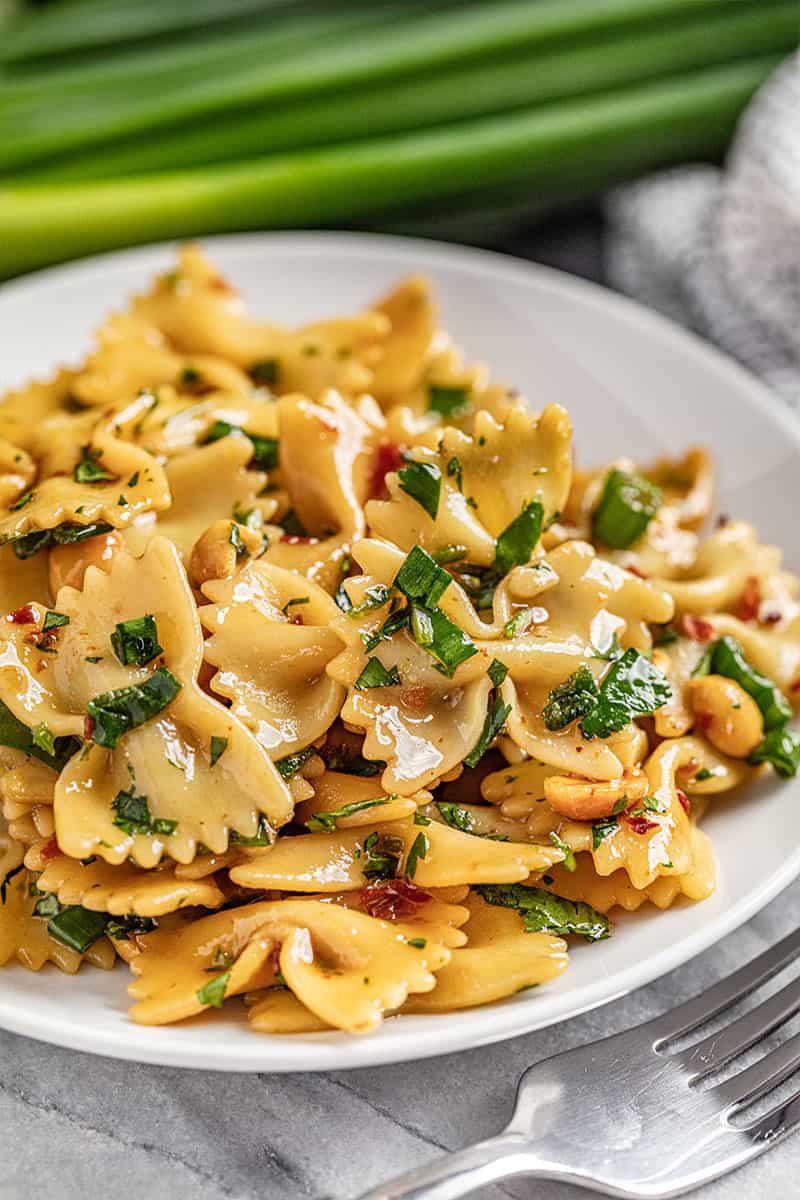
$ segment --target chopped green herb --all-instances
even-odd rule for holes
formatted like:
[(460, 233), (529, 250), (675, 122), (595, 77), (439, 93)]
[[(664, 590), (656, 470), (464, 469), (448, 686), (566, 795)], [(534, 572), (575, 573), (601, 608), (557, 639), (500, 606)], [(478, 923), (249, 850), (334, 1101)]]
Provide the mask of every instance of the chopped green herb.
[(40, 723), (32, 728), (31, 733), (33, 744), (45, 753), (50, 758), (54, 757), (56, 752), (54, 735), (46, 724)]
[(274, 359), (259, 360), (251, 366), (249, 373), (254, 382), (262, 386), (273, 386), (278, 383), (279, 375), (279, 370), (278, 361)]
[(64, 908), (48, 922), (47, 931), (50, 936), (69, 948), (83, 954), (98, 940), (103, 936), (109, 919), (107, 914), (88, 910), (79, 905), (75, 905)]
[(355, 619), (367, 612), (383, 606), (389, 601), (391, 594), (389, 589), (383, 585), (374, 585), (367, 588), (365, 594), (365, 598), (359, 605), (350, 607), (349, 614), (353, 619)]
[(140, 475), (139, 471), (136, 471), (130, 478), (127, 483), (128, 488), (134, 488), (138, 485), (139, 481)]
[(568, 680), (552, 689), (542, 712), (542, 718), (547, 730), (555, 731), (565, 728), (574, 721), (589, 714), (597, 703), (598, 689), (590, 669), (583, 664)]
[(182, 385), (188, 388), (195, 388), (201, 383), (202, 377), (201, 373), (194, 367), (188, 366), (181, 372), (180, 381)]
[(305, 596), (303, 597), (296, 597), (289, 599), (282, 608), (283, 613), (288, 616), (288, 610), (292, 607), (301, 606), (310, 603), (310, 596)]
[(20, 510), (32, 502), (35, 496), (35, 491), (31, 489), (26, 492), (17, 499), (13, 504), (9, 505), (8, 512), (15, 512)]
[(268, 471), (277, 468), (279, 461), (279, 439), (272, 437), (266, 437), (254, 434), (244, 429), (244, 434), (253, 443), (253, 455), (249, 465), (256, 470)]
[(800, 739), (786, 728), (776, 728), (768, 731), (762, 741), (751, 754), (749, 762), (754, 765), (769, 763), (778, 774), (786, 778), (795, 777), (800, 766)]
[(212, 736), (210, 742), (210, 766), (214, 767), (226, 750), (228, 746), (228, 737)]
[(611, 816), (595, 820), (592, 824), (592, 830), (593, 850), (597, 850), (602, 844), (606, 840), (615, 834), (620, 828), (615, 816)]
[(521, 884), (477, 886), (476, 890), (488, 904), (515, 908), (523, 915), (525, 932), (544, 932), (560, 936), (579, 935), (591, 943), (608, 937), (610, 931), (609, 920), (586, 903), (576, 903), (553, 894), (542, 889)]
[(467, 634), (439, 609), (429, 609), (421, 605), (411, 604), (411, 627), (415, 641), (436, 659), (436, 669), (448, 677), (452, 677), (459, 665), (479, 652)]
[(130, 835), (167, 836), (173, 834), (178, 824), (177, 820), (153, 819), (146, 796), (136, 794), (133, 784), (129, 789), (119, 791), (111, 805), (115, 812), (114, 825)]
[(99, 463), (100, 453), (88, 446), (83, 446), (81, 454), (81, 458), (74, 468), (73, 475), (74, 480), (79, 483), (96, 483), (116, 480), (117, 476), (103, 468)]
[(308, 537), (308, 531), (302, 522), (294, 509), (290, 509), (283, 518), (281, 523), (286, 537)]
[(623, 652), (618, 636), (615, 631), (606, 645), (602, 647), (594, 646), (592, 658), (613, 662), (622, 656)]
[(631, 647), (621, 658), (614, 662), (602, 680), (594, 708), (582, 720), (580, 726), (583, 736), (588, 739), (598, 736), (604, 738), (621, 729), (635, 717), (650, 715), (667, 702), (671, 694), (670, 686), (665, 676), (643, 655)]
[(97, 664), (103, 660), (103, 656), (91, 655), (93, 656), (86, 656), (84, 660), (85, 661), (92, 664)]
[(363, 875), (367, 878), (396, 878), (404, 848), (403, 840), (393, 835), (381, 834), (375, 831), (368, 835), (364, 842), (365, 863), (362, 868)]
[(132, 914), (127, 916), (113, 917), (108, 921), (105, 932), (112, 940), (121, 941), (128, 941), (132, 936), (147, 934), (157, 928), (157, 921), (152, 918), (142, 917)]
[(424, 949), (427, 945), (427, 939), (420, 937), (415, 937), (407, 940), (407, 945), (420, 949)]
[(361, 754), (349, 751), (343, 747), (339, 747), (329, 754), (323, 749), (322, 753), (329, 770), (360, 777), (370, 778), (382, 772), (386, 766), (386, 762), (366, 760)]
[(96, 744), (112, 749), (116, 747), (123, 734), (153, 718), (173, 701), (183, 685), (164, 667), (160, 667), (146, 682), (102, 694), (89, 701), (88, 712), (93, 721), (92, 739)]
[(389, 669), (385, 668), (379, 659), (373, 657), (369, 659), (366, 665), (355, 682), (354, 686), (356, 690), (365, 690), (373, 688), (399, 685), (401, 681), (397, 666), (393, 666)]
[(443, 416), (453, 416), (461, 412), (469, 403), (469, 393), (467, 389), (462, 387), (450, 387), (441, 385), (431, 384), (428, 389), (429, 397), (429, 411), (434, 411)]
[(229, 544), (234, 548), (237, 560), (240, 560), (248, 555), (249, 552), (242, 537), (239, 526), (236, 522), (232, 522), (231, 525), (228, 540)]
[(487, 673), (494, 687), (499, 687), (504, 681), (508, 673), (508, 669), (503, 663), (496, 659), (493, 659), (488, 669)]
[(762, 715), (765, 731), (783, 727), (793, 716), (793, 710), (788, 700), (770, 680), (755, 669), (747, 659), (739, 642), (729, 635), (725, 635), (712, 644), (710, 668), (713, 673), (722, 675), (733, 680), (754, 699)]
[(290, 755), (276, 761), (275, 766), (282, 778), (289, 778), (298, 772), (315, 753), (313, 746)]
[(576, 862), (572, 848), (555, 832), (551, 832), (549, 836), (552, 844), (564, 854), (563, 865), (567, 871), (572, 872), (576, 871)]
[(308, 829), (315, 832), (321, 831), (332, 832), (336, 830), (339, 819), (364, 810), (384, 805), (397, 798), (393, 795), (386, 795), (365, 800), (352, 802), (335, 811), (318, 812), (312, 815), (306, 823)]
[(654, 641), (654, 647), (661, 647), (675, 642), (679, 636), (675, 629), (668, 625), (661, 625)]
[(612, 810), (612, 815), (618, 815), (623, 812), (626, 811), (629, 804), (629, 799), (627, 795), (623, 795), (615, 804)]
[(111, 531), (111, 526), (106, 523), (98, 523), (83, 525), (70, 522), (65, 522), (53, 529), (36, 531), (12, 539), (11, 544), (14, 553), (20, 560), (25, 560), (54, 543), (59, 545), (74, 544)]
[(34, 741), (32, 731), (15, 717), (4, 703), (0, 700), (0, 745), (16, 749), (41, 761), (60, 772), (68, 760), (80, 747), (82, 742), (77, 738), (68, 736), (55, 738), (53, 754)]
[(70, 617), (65, 614), (50, 610), (48, 610), (45, 615), (41, 631), (46, 632), (53, 629), (64, 627), (70, 624)]
[(398, 471), (398, 476), (400, 489), (410, 496), (425, 510), (432, 519), (436, 518), (440, 501), (441, 485), (441, 473), (439, 467), (434, 464), (412, 461)]
[(57, 895), (53, 893), (48, 893), (40, 896), (33, 910), (33, 915), (37, 917), (49, 919), (55, 916), (62, 910)]
[(411, 879), (415, 876), (419, 860), (425, 858), (427, 854), (428, 842), (426, 835), (420, 832), (415, 839), (408, 853), (405, 868), (405, 874), (407, 878)]
[(448, 462), (446, 468), (446, 473), (448, 477), (454, 477), (459, 491), (463, 491), (463, 469), (458, 457), (454, 456)]
[(470, 811), (454, 803), (436, 800), (435, 804), (445, 823), (451, 827), (466, 833), (473, 833), (473, 823)]
[(393, 586), (399, 590), (411, 601), (431, 609), (435, 607), (453, 580), (448, 572), (444, 571), (422, 547), (417, 545), (411, 551), (404, 561), (393, 582)]
[(413, 824), (421, 826), (428, 826), (432, 823), (431, 819), (427, 817), (418, 810), (414, 813)]
[(489, 748), (502, 729), (511, 711), (511, 706), (504, 703), (501, 698), (496, 692), (491, 692), (490, 698), (482, 732), (474, 748), (463, 760), (464, 764), (469, 767), (475, 767)]
[(611, 548), (626, 549), (635, 543), (642, 535), (661, 504), (662, 496), (660, 489), (640, 475), (614, 469), (609, 473), (593, 516), (593, 538)]
[(364, 649), (368, 652), (374, 649), (381, 641), (388, 640), (400, 630), (409, 626), (411, 614), (411, 607), (401, 609), (396, 612), (391, 613), (382, 625), (368, 634), (361, 634)]
[(230, 979), (231, 970), (229, 969), (208, 982), (196, 992), (197, 998), (202, 1005), (221, 1008), (225, 997), (225, 992)]
[(532, 501), (525, 506), (519, 516), (515, 518), (499, 536), (496, 543), (495, 560), (495, 569), (505, 576), (515, 565), (523, 565), (528, 563), (541, 534), (544, 515), (544, 509), (540, 501)]
[(229, 842), (233, 845), (241, 845), (245, 847), (265, 847), (271, 845), (274, 840), (274, 834), (265, 816), (260, 815), (255, 835), (251, 836), (243, 835), (232, 829), (229, 834)]
[(440, 565), (463, 560), (467, 552), (467, 547), (460, 544), (448, 544), (431, 554), (435, 562)]
[(156, 623), (153, 615), (145, 615), (116, 624), (115, 632), (111, 634), (110, 640), (116, 656), (122, 665), (129, 666), (145, 666), (164, 651), (158, 641)]
[(694, 775), (695, 782), (702, 782), (714, 777), (714, 772), (708, 768), (702, 768)]
[(503, 632), (506, 639), (511, 639), (523, 633), (527, 628), (531, 620), (533, 614), (531, 609), (527, 607), (520, 610), (505, 624)]

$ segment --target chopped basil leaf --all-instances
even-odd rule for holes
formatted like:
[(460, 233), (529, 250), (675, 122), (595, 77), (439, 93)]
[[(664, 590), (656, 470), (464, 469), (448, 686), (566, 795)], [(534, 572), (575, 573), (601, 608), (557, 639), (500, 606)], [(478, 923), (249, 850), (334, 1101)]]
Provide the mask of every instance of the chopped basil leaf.
[(188, 366), (181, 372), (180, 381), (182, 385), (188, 388), (195, 388), (201, 383), (202, 377), (201, 373), (194, 367)]
[(581, 721), (580, 728), (584, 737), (590, 739), (596, 736), (604, 738), (621, 729), (635, 717), (650, 715), (667, 702), (672, 692), (665, 676), (644, 656), (632, 647), (611, 666), (601, 683), (594, 708)]
[(410, 879), (415, 876), (419, 860), (425, 858), (427, 854), (428, 842), (426, 835), (420, 832), (415, 839), (408, 853), (405, 868), (405, 876)]
[(375, 831), (368, 835), (364, 842), (365, 862), (361, 872), (367, 878), (396, 878), (402, 856), (404, 847), (402, 839), (392, 835), (379, 833)]
[(129, 941), (132, 936), (149, 933), (157, 928), (157, 921), (152, 918), (142, 917), (132, 914), (127, 916), (113, 917), (108, 921), (105, 932), (112, 939), (118, 941)]
[(398, 476), (400, 489), (410, 496), (425, 510), (432, 519), (437, 518), (441, 489), (441, 473), (437, 465), (412, 461), (398, 471)]
[(795, 777), (800, 766), (800, 739), (786, 728), (776, 728), (768, 731), (762, 741), (751, 754), (749, 762), (754, 765), (769, 763), (778, 774), (786, 778)]
[(321, 753), (329, 770), (366, 778), (372, 777), (382, 772), (386, 766), (385, 761), (374, 761), (365, 759), (362, 755), (341, 747), (328, 754), (324, 748)]
[(504, 681), (508, 673), (508, 667), (497, 659), (493, 659), (488, 669), (487, 673), (494, 687), (499, 687)]
[(110, 532), (112, 527), (108, 524), (100, 522), (87, 525), (81, 525), (71, 522), (65, 522), (51, 530), (39, 530), (12, 539), (11, 544), (14, 553), (21, 560), (27, 559), (54, 543), (59, 545), (74, 544), (98, 535)]
[(158, 643), (156, 623), (153, 615), (147, 615), (137, 618), (133, 618), (117, 624), (115, 630), (110, 639), (114, 651), (121, 664), (127, 666), (133, 665), (140, 666), (146, 665), (163, 652), (163, 647)]
[(33, 744), (45, 753), (50, 758), (55, 757), (55, 741), (53, 733), (46, 724), (40, 723), (32, 728), (31, 733)]
[(356, 690), (365, 690), (377, 687), (383, 687), (400, 685), (401, 681), (397, 666), (393, 666), (389, 669), (385, 668), (379, 659), (373, 657), (369, 659), (366, 665), (355, 682), (354, 686)]
[(386, 795), (350, 803), (335, 811), (317, 812), (305, 822), (308, 829), (315, 832), (319, 831), (332, 832), (336, 830), (338, 819), (368, 809), (384, 805), (397, 798), (392, 795)]
[(210, 740), (210, 766), (214, 767), (224, 753), (228, 746), (228, 738), (216, 736), (212, 736)]
[(225, 997), (225, 992), (230, 979), (231, 970), (229, 969), (208, 982), (196, 992), (197, 998), (202, 1005), (221, 1008)]
[(629, 800), (626, 794), (615, 803), (615, 804), (612, 810), (612, 815), (617, 815), (622, 812), (626, 811), (629, 804)]
[(459, 665), (479, 652), (467, 634), (439, 609), (429, 609), (412, 603), (411, 610), (411, 626), (415, 641), (436, 659), (436, 669), (448, 677), (452, 677)]
[(702, 768), (695, 774), (694, 778), (695, 782), (701, 782), (713, 778), (715, 773), (711, 770), (707, 768)]
[(540, 501), (532, 501), (525, 506), (519, 516), (515, 518), (499, 536), (496, 543), (495, 560), (495, 568), (503, 574), (507, 574), (515, 565), (523, 565), (528, 563), (541, 534), (544, 515), (544, 509)]
[(711, 648), (710, 671), (734, 680), (754, 699), (762, 715), (765, 730), (769, 731), (783, 726), (793, 717), (793, 710), (788, 700), (770, 680), (755, 669), (747, 659), (739, 642), (727, 634), (714, 642)]
[(22, 495), (13, 503), (8, 506), (8, 512), (15, 512), (20, 510), (29, 504), (35, 497), (35, 491), (31, 489), (26, 492)]
[(472, 833), (472, 817), (468, 810), (454, 803), (436, 800), (435, 804), (445, 823), (451, 827), (466, 833)]
[(565, 728), (574, 721), (589, 714), (597, 703), (598, 689), (592, 674), (587, 666), (582, 665), (568, 680), (552, 689), (542, 712), (542, 718), (547, 730), (555, 731)]
[(415, 825), (428, 826), (432, 823), (431, 819), (427, 817), (418, 810), (414, 814), (413, 822)]
[(391, 593), (389, 589), (383, 585), (375, 585), (367, 588), (365, 594), (365, 598), (359, 605), (350, 607), (348, 611), (350, 616), (354, 619), (369, 611), (383, 606), (389, 601)]
[(28, 755), (34, 757), (60, 772), (68, 760), (82, 745), (77, 737), (66, 736), (55, 738), (53, 754), (34, 741), (32, 731), (15, 717), (4, 703), (0, 700), (0, 745), (19, 750)]
[(116, 480), (118, 477), (104, 469), (99, 463), (100, 453), (85, 445), (82, 449), (82, 457), (75, 467), (73, 473), (74, 481), (80, 483), (92, 483)]
[(579, 935), (591, 943), (609, 937), (610, 928), (608, 919), (587, 904), (568, 900), (541, 889), (521, 884), (505, 885), (482, 885), (475, 889), (488, 904), (515, 908), (523, 915), (525, 932), (544, 932), (560, 936)]
[(576, 871), (576, 863), (573, 850), (556, 832), (551, 832), (549, 836), (552, 844), (564, 854), (563, 865), (567, 871), (572, 872)]
[(249, 552), (243, 540), (239, 526), (236, 522), (232, 522), (228, 539), (229, 544), (234, 548), (237, 560), (240, 560), (248, 555)]
[(421, 546), (417, 545), (411, 551), (400, 568), (392, 584), (411, 601), (429, 608), (434, 608), (452, 582), (451, 576), (439, 566), (434, 560)]
[(253, 443), (253, 454), (250, 464), (252, 468), (265, 471), (277, 468), (279, 461), (279, 439), (272, 437), (266, 437), (254, 434), (244, 430), (244, 434)]
[(635, 543), (642, 535), (661, 504), (662, 496), (660, 489), (640, 475), (614, 469), (609, 473), (593, 516), (593, 538), (611, 548), (626, 549)]
[(271, 845), (274, 840), (274, 834), (265, 816), (261, 814), (255, 835), (249, 837), (241, 834), (234, 830), (229, 832), (229, 842), (233, 845), (241, 845), (247, 847), (265, 847)]
[(593, 850), (597, 850), (604, 841), (615, 834), (619, 827), (616, 817), (612, 816), (595, 820), (592, 825)]
[(70, 624), (70, 617), (64, 614), (50, 610), (46, 612), (42, 628), (43, 632), (66, 626)]
[(151, 719), (166, 708), (176, 697), (183, 685), (164, 667), (160, 667), (146, 682), (102, 694), (89, 701), (88, 712), (93, 722), (92, 739), (96, 744), (112, 749), (116, 747), (122, 735)]
[(501, 697), (493, 692), (490, 696), (487, 713), (481, 735), (472, 751), (463, 759), (464, 765), (471, 767), (475, 767), (489, 748), (502, 729), (511, 711), (511, 706), (503, 703)]
[(278, 383), (279, 371), (278, 361), (274, 359), (256, 361), (250, 368), (249, 373), (254, 382), (263, 386), (272, 386)]
[(469, 394), (468, 389), (461, 387), (450, 387), (441, 385), (431, 384), (428, 389), (429, 397), (429, 411), (434, 411), (444, 416), (450, 416), (458, 414), (469, 404)]
[(309, 759), (313, 756), (315, 752), (313, 746), (280, 759), (275, 762), (275, 766), (282, 778), (289, 778), (298, 772)]
[(75, 905), (64, 908), (48, 922), (47, 931), (50, 936), (64, 945), (82, 954), (86, 952), (93, 944), (103, 936), (109, 919), (107, 914), (88, 910), (79, 905)]
[(281, 523), (285, 536), (292, 537), (308, 537), (308, 532), (294, 509), (290, 509), (283, 518)]
[(115, 812), (114, 825), (130, 835), (161, 836), (169, 836), (174, 832), (178, 824), (177, 820), (153, 819), (146, 796), (136, 794), (133, 784), (128, 790), (119, 790), (112, 804), (112, 808)]

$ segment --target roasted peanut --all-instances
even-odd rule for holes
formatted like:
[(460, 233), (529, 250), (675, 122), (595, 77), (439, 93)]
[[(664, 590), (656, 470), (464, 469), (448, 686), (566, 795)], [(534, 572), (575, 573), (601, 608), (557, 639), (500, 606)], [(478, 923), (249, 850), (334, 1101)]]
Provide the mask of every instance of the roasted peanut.
[(764, 732), (762, 716), (754, 700), (735, 681), (719, 675), (708, 675), (690, 681), (688, 687), (689, 700), (695, 717), (695, 727), (706, 735), (709, 740), (720, 752), (735, 758), (746, 758), (762, 740)]
[(647, 777), (641, 771), (635, 771), (618, 779), (600, 782), (568, 776), (551, 776), (544, 781), (545, 798), (553, 809), (563, 816), (576, 821), (589, 821), (610, 815), (618, 801), (625, 797), (632, 803), (644, 798), (648, 789)]
[(197, 587), (210, 580), (229, 578), (235, 574), (237, 567), (260, 553), (262, 546), (262, 533), (230, 520), (223, 519), (215, 522), (201, 536), (193, 547), (189, 563), (189, 575), (193, 584)]

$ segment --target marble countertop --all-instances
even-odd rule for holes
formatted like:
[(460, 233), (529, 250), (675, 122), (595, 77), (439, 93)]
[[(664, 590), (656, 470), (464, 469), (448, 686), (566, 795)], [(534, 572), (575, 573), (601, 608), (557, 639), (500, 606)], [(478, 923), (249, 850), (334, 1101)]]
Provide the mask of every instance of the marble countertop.
[[(170, 1200), (185, 1194), (196, 1200), (349, 1200), (371, 1185), (498, 1130), (509, 1117), (518, 1076), (527, 1065), (573, 1045), (588, 1042), (655, 1015), (728, 973), (796, 926), (800, 881), (747, 925), (704, 955), (647, 988), (562, 1025), (492, 1046), (423, 1062), (329, 1074), (239, 1075), (150, 1067), (80, 1054), (0, 1032), (0, 1199), (27, 1200), (37, 1194), (68, 1200)], [(795, 1136), (730, 1177), (695, 1193), (702, 1200), (781, 1200), (795, 1194), (800, 1170), (800, 1136)], [(588, 1193), (563, 1185), (519, 1179), (481, 1191), (481, 1200), (579, 1200)]]

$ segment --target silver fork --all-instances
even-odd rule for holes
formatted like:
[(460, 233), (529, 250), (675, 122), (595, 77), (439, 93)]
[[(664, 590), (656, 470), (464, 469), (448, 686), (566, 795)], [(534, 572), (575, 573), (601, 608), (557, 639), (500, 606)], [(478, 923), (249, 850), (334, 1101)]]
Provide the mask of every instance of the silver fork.
[(568, 1182), (621, 1198), (660, 1198), (678, 1195), (733, 1170), (778, 1142), (800, 1123), (800, 1078), (791, 1096), (749, 1121), (744, 1110), (788, 1079), (800, 1066), (800, 1033), (793, 1036), (720, 1083), (703, 1087), (702, 1082), (765, 1038), (800, 1009), (800, 980), (793, 980), (752, 1009), (685, 1048), (675, 1048), (676, 1041), (697, 1030), (770, 980), (800, 955), (800, 929), (726, 979), (656, 1019), (590, 1045), (575, 1048), (532, 1066), (521, 1076), (513, 1119), (499, 1135), (452, 1154), (366, 1193), (360, 1200), (452, 1200), (503, 1178), (525, 1175)]

